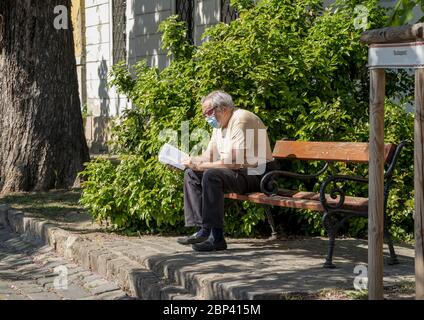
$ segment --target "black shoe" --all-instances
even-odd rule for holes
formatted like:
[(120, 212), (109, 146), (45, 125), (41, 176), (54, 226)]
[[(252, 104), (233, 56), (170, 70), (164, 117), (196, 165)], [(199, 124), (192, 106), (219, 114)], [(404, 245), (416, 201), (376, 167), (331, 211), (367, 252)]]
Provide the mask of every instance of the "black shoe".
[(177, 241), (179, 244), (186, 245), (199, 243), (203, 242), (208, 239), (208, 236), (198, 236), (196, 232), (195, 234), (192, 235), (187, 237), (182, 238), (178, 238)]
[(209, 239), (201, 243), (195, 244), (192, 245), (193, 250), (202, 252), (209, 251), (213, 251), (226, 250), (227, 248), (227, 244), (224, 238), (222, 240), (218, 242), (214, 242), (212, 238), (211, 240), (209, 237)]

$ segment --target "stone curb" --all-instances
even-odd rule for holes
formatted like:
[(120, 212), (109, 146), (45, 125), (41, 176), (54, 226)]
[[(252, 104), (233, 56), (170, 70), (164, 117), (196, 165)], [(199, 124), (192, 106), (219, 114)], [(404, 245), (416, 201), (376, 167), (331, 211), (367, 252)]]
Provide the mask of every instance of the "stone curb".
[(34, 244), (41, 245), (48, 245), (54, 248), (57, 253), (63, 256), (67, 259), (72, 260), (84, 267), (96, 272), (105, 278), (116, 283), (123, 290), (135, 297), (147, 300), (174, 299), (178, 299), (195, 298), (183, 288), (172, 284), (164, 276), (164, 270), (153, 271), (123, 255), (117, 252), (85, 239), (79, 236), (40, 219), (28, 217), (22, 212), (11, 208), (7, 205), (0, 205), (0, 225), (16, 233), (20, 234), (23, 239)]

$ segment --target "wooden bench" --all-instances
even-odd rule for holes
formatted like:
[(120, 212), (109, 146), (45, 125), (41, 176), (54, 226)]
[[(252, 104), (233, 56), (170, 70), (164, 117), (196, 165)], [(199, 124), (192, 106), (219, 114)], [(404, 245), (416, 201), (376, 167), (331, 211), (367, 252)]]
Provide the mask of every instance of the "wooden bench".
[[(368, 184), (368, 179), (360, 177), (334, 174), (330, 168), (334, 162), (367, 163), (369, 158), (368, 152), (369, 148), (369, 143), (329, 142), (310, 142), (281, 140), (276, 143), (273, 153), (274, 159), (292, 159), (308, 161), (322, 161), (326, 163), (316, 174), (301, 174), (279, 170), (272, 171), (265, 174), (261, 181), (261, 192), (246, 194), (227, 194), (225, 198), (252, 202), (264, 205), (267, 218), (272, 231), (272, 237), (276, 238), (275, 224), (271, 213), (270, 206), (277, 206), (318, 211), (323, 213), (322, 220), (323, 225), (329, 237), (328, 253), (323, 267), (330, 268), (336, 267), (332, 262), (335, 238), (341, 226), (351, 217), (368, 217), (368, 198), (347, 196), (345, 188), (339, 184), (350, 182)], [(398, 145), (390, 144), (385, 144), (384, 162), (386, 166), (384, 193), (385, 221), (384, 234), (390, 250), (389, 265), (398, 263), (389, 231), (389, 218), (386, 212), (386, 204), (395, 165), (399, 155), (406, 142), (402, 142)], [(321, 185), (319, 193), (284, 189), (279, 186), (279, 179), (295, 179), (307, 181), (328, 173)]]

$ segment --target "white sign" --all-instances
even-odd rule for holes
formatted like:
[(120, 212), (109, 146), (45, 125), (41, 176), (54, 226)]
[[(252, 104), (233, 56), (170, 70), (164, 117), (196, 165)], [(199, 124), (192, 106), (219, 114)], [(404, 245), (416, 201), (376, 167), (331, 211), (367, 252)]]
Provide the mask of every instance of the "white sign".
[(412, 42), (410, 43), (388, 44), (371, 44), (369, 50), (369, 61), (368, 68), (424, 68), (424, 42)]

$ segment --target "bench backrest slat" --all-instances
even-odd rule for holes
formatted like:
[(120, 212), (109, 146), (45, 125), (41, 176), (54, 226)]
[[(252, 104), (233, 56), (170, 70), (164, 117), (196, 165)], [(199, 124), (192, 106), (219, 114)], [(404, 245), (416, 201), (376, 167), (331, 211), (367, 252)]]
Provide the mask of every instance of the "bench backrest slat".
[[(304, 160), (316, 160), (333, 161), (348, 162), (369, 163), (369, 143), (335, 142), (317, 142), (295, 141), (279, 140), (276, 143), (273, 153), (273, 157), (279, 159), (286, 158)], [(384, 162), (390, 162), (396, 147), (394, 144), (385, 144), (384, 149)]]

